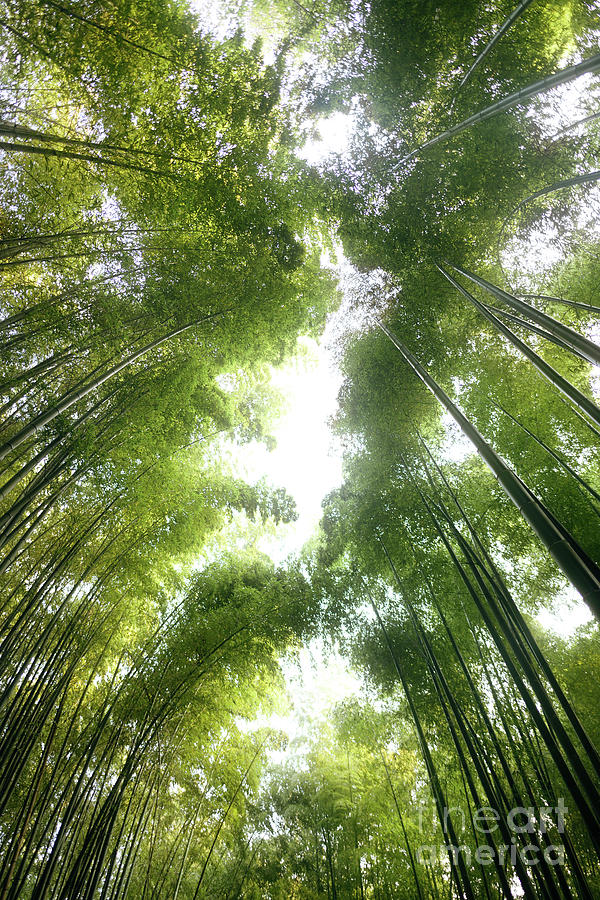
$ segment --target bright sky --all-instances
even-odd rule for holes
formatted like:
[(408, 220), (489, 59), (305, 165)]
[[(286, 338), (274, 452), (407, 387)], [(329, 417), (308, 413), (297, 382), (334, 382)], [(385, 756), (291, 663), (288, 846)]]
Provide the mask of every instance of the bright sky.
[(258, 549), (270, 556), (276, 564), (281, 564), (291, 554), (298, 554), (306, 542), (315, 534), (321, 515), (321, 502), (325, 495), (342, 482), (342, 455), (333, 442), (328, 420), (336, 411), (341, 375), (332, 362), (325, 338), (321, 343), (302, 337), (298, 355), (281, 368), (272, 370), (272, 382), (285, 398), (284, 412), (270, 430), (277, 443), (275, 449), (269, 451), (264, 444), (255, 441), (240, 446), (229, 444), (228, 449), (236, 474), (253, 484), (264, 478), (272, 487), (283, 487), (296, 501), (298, 521), (264, 532), (256, 542)]
[(592, 621), (593, 617), (588, 607), (573, 588), (569, 584), (558, 596), (553, 610), (544, 609), (539, 612), (536, 617), (544, 628), (557, 633), (566, 638), (571, 638), (579, 627)]
[(315, 166), (322, 162), (329, 154), (345, 154), (349, 148), (349, 144), (354, 128), (354, 118), (350, 115), (341, 112), (337, 112), (328, 117), (323, 117), (317, 120), (314, 138), (307, 141), (299, 154), (303, 158), (310, 164)]
[(226, 15), (223, 0), (188, 0), (190, 9), (197, 15), (201, 23), (203, 30), (210, 33), (218, 40), (222, 40), (235, 29), (234, 17)]
[(265, 461), (269, 476), (275, 484), (284, 484), (296, 500), (299, 518), (281, 547), (270, 546), (270, 553), (288, 553), (304, 544), (314, 533), (321, 514), (321, 502), (324, 496), (342, 482), (342, 468), (341, 453), (334, 448), (328, 420), (337, 409), (337, 396), (341, 382), (341, 375), (334, 366), (326, 345), (304, 339), (304, 343), (311, 352), (312, 359), (308, 356), (293, 361), (273, 374), (273, 381), (288, 400), (288, 409), (275, 430), (277, 445)]
[(250, 722), (238, 721), (238, 728), (251, 731), (267, 727), (283, 732), (289, 741), (284, 749), (271, 751), (269, 757), (273, 763), (287, 762), (303, 769), (305, 752), (310, 749), (310, 735), (330, 719), (334, 706), (345, 698), (359, 696), (362, 691), (362, 682), (348, 667), (342, 655), (334, 648), (326, 648), (322, 641), (314, 640), (307, 646), (302, 648), (294, 658), (288, 657), (282, 661), (282, 668), (291, 705), (289, 712), (282, 714), (277, 713), (258, 717)]

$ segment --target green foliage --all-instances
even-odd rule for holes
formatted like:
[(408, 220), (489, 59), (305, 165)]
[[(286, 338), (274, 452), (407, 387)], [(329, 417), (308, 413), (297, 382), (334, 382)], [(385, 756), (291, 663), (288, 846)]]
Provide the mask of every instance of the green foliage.
[[(431, 138), (501, 98), (592, 52), (598, 41), (594, 3), (529, 3), (461, 85), (474, 60), (513, 10), (511, 1), (469, 2), (249, 0), (223, 7), (235, 25), (219, 40), (178, 0), (2, 0), (0, 233), (0, 898), (141, 898), (297, 900), (516, 896), (593, 898), (599, 890), (599, 796), (598, 627), (588, 623), (566, 640), (540, 627), (538, 613), (557, 608), (565, 585), (558, 568), (478, 457), (457, 447), (439, 406), (374, 321), (383, 318), (529, 488), (592, 570), (600, 562), (597, 434), (439, 273), (436, 263), (458, 265), (530, 297), (531, 303), (586, 335), (596, 326), (597, 214), (580, 209), (590, 188), (545, 189), (598, 168), (596, 120), (549, 139), (545, 98), (489, 118), (398, 163)], [(243, 481), (228, 460), (229, 443), (271, 443), (279, 404), (268, 371), (295, 353), (299, 335), (318, 336), (340, 300), (338, 285), (320, 261), (341, 243), (353, 270), (345, 275), (347, 309), (364, 323), (343, 335), (338, 351), (343, 380), (334, 429), (344, 448), (344, 483), (325, 499), (321, 527), (299, 560), (280, 568), (252, 549), (263, 530), (297, 519), (295, 502), (281, 486)], [(418, 846), (444, 844), (443, 808), (551, 806), (565, 795), (570, 809), (564, 869), (451, 867), (442, 853), (429, 867), (417, 860)], [(329, 721), (309, 724), (302, 754), (275, 762), (286, 742), (267, 717), (286, 708), (282, 660), (314, 638), (337, 642), (366, 687), (363, 696), (337, 705)], [(297, 152), (319, 113), (352, 109), (356, 129), (350, 155), (310, 168)], [(596, 380), (584, 359), (516, 324), (519, 335), (584, 394), (595, 395)], [(558, 260), (515, 263), (504, 249), (548, 239), (554, 228)], [(243, 21), (271, 43), (272, 64), (238, 26)], [(227, 525), (247, 522), (245, 540), (226, 544)], [(516, 844), (550, 841), (539, 824)]]

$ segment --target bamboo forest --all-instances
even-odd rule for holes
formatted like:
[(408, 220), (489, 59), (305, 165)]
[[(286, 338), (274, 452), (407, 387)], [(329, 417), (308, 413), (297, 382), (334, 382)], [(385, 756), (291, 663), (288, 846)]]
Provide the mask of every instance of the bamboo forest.
[(0, 900), (600, 900), (600, 1), (594, 0), (0, 0)]

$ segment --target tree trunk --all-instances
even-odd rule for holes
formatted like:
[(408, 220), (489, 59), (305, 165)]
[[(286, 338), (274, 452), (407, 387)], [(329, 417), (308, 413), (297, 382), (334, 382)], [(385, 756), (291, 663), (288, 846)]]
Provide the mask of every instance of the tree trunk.
[(540, 501), (515, 474), (484, 439), (478, 431), (404, 345), (383, 324), (377, 323), (423, 382), (451, 415), (466, 435), (470, 439), (505, 491), (546, 547), (567, 578), (580, 593), (594, 615), (600, 620), (600, 580), (584, 560), (584, 555), (574, 540), (568, 540)]

